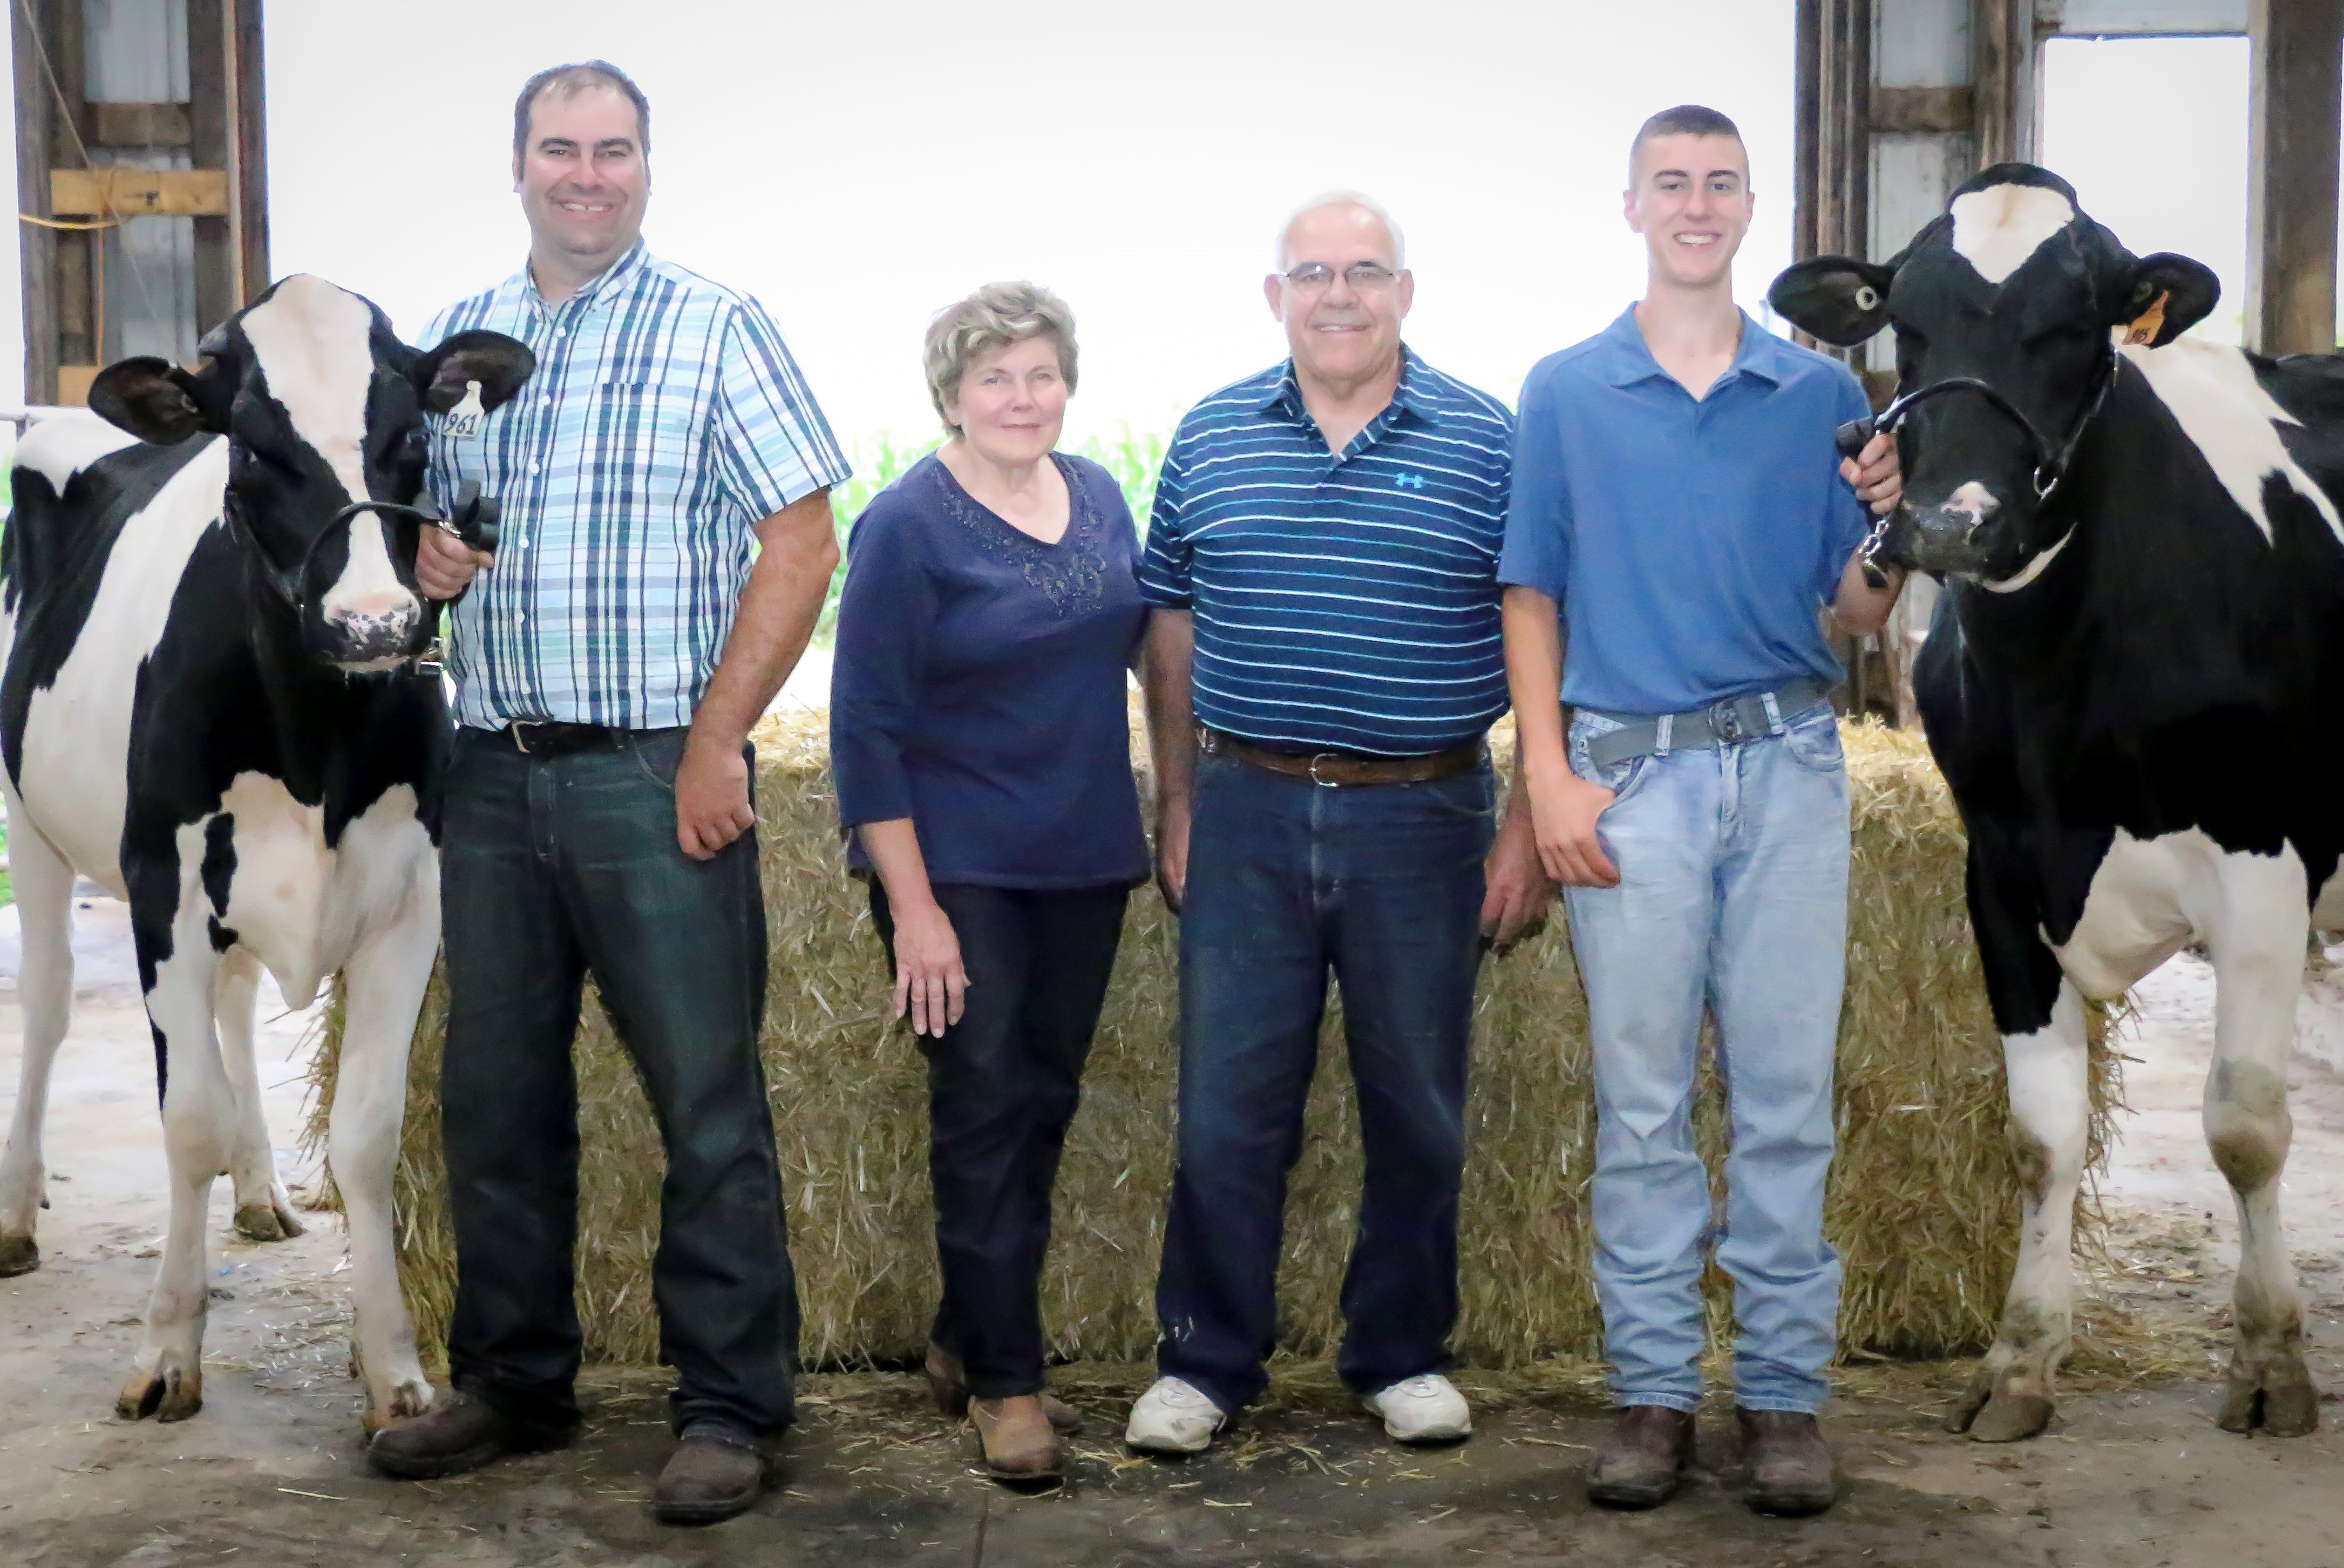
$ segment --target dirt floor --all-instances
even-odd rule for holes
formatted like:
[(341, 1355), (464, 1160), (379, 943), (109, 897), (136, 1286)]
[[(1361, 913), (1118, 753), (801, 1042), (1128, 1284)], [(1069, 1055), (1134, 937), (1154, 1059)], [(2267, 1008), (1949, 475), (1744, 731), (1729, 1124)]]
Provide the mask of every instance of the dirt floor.
[[(2113, 1169), (2117, 1259), (2097, 1288), (2150, 1325), (2167, 1381), (2131, 1385), (2107, 1359), (2071, 1379), (2054, 1430), (2033, 1444), (1990, 1449), (1941, 1434), (1935, 1418), (1961, 1366), (1852, 1367), (1829, 1424), (1852, 1483), (1843, 1505), (1820, 1521), (1762, 1520), (1739, 1504), (1723, 1423), (1704, 1425), (1700, 1482), (1670, 1507), (1639, 1517), (1590, 1511), (1580, 1481), (1603, 1409), (1591, 1371), (1568, 1368), (1526, 1381), (1459, 1377), (1477, 1397), (1478, 1434), (1447, 1452), (1398, 1452), (1311, 1367), (1284, 1370), (1270, 1402), (1207, 1458), (1139, 1462), (1120, 1449), (1121, 1413), (1144, 1369), (1062, 1369), (1058, 1387), (1094, 1418), (1065, 1488), (1021, 1497), (973, 1472), (974, 1440), (935, 1416), (908, 1374), (809, 1377), (802, 1427), (783, 1447), (776, 1489), (749, 1517), (705, 1531), (669, 1531), (650, 1520), (643, 1500), (668, 1446), (656, 1380), (606, 1374), (590, 1380), (590, 1427), (577, 1447), (426, 1487), (376, 1479), (362, 1463), (332, 1219), (290, 1242), (258, 1247), (232, 1238), (227, 1182), (217, 1192), (206, 1410), (177, 1426), (116, 1421), (111, 1401), (127, 1365), (164, 1218), (150, 1045), (132, 992), (120, 907), (98, 898), (83, 916), (82, 1003), (60, 1068), (48, 1141), (52, 1184), (38, 1272), (0, 1283), (0, 1564), (227, 1563), (250, 1568), (452, 1561), (484, 1563), (1128, 1564), (1500, 1563), (1769, 1565), (1928, 1563), (2309, 1565), (2344, 1563), (2344, 1426), (2293, 1442), (2236, 1439), (2210, 1424), (2235, 1231), (2228, 1198), (2206, 1156), (2197, 1114), (2211, 1027), (2208, 971), (2185, 956), (2144, 985), (2127, 1087), (2133, 1108)], [(2315, 1376), (2344, 1391), (2344, 1080), (2308, 1054), (2298, 1068), (2288, 1213), (2312, 1308)], [(273, 1125), (288, 1144), (298, 1118), (302, 1018), (270, 1022), (262, 1042)], [(0, 1003), (0, 1099), (14, 1093), (17, 1025), (11, 994)], [(0, 911), (0, 989), (13, 985), (13, 910)]]

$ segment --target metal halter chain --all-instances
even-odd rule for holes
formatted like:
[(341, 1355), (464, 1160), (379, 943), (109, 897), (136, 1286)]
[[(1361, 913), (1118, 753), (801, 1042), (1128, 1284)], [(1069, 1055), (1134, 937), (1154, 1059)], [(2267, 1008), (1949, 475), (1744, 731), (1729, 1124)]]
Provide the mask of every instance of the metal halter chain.
[[(1981, 396), (2018, 427), (2027, 440), (2034, 461), (2032, 479), (2038, 505), (2048, 501), (2061, 483), (2086, 431), (2104, 404), (2116, 380), (2117, 356), (2112, 346), (2097, 367), (2095, 389), (2056, 450), (2025, 412), (1991, 384), (1976, 377), (1953, 377), (1897, 396), (1878, 416), (1849, 421), (1836, 428), (1834, 441), (1843, 455), (1854, 459), (1876, 433), (1894, 434), (1918, 404), (1952, 392), (1967, 391)], [(1858, 555), (1866, 582), (1875, 589), (1884, 588), (1888, 579), (1875, 561), (1894, 513), (1877, 518)]]

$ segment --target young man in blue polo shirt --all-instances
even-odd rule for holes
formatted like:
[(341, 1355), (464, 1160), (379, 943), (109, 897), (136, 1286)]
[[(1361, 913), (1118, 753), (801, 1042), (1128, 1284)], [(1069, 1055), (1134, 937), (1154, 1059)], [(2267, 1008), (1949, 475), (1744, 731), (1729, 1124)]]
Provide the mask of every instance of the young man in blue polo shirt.
[(1849, 837), (1846, 781), (1829, 690), (1840, 678), (1818, 612), (1861, 635), (1884, 623), (1898, 586), (1868, 587), (1855, 556), (1869, 527), (1864, 501), (1885, 511), (1900, 491), (1892, 443), (1876, 439), (1858, 467), (1837, 459), (1834, 427), (1869, 412), (1865, 394), (1844, 365), (1773, 337), (1735, 307), (1730, 269), (1752, 215), (1746, 152), (1732, 120), (1692, 105), (1653, 116), (1634, 139), (1625, 215), (1650, 254), (1647, 294), (1601, 334), (1539, 363), (1523, 390), (1503, 559), (1506, 654), (1537, 841), (1546, 869), (1565, 885), (1571, 931), (1589, 996), (1600, 1125), (1592, 1195), (1597, 1280), (1620, 1414), (1590, 1473), (1590, 1496), (1611, 1506), (1652, 1506), (1672, 1493), (1692, 1457), (1704, 1324), (1700, 1291), (1713, 1201), (1690, 1122), (1703, 1007), (1714, 1014), (1732, 1094), (1727, 1214), (1714, 1249), (1737, 1292), (1736, 1402), (1756, 1509), (1818, 1512), (1835, 1498), (1835, 1470), (1816, 1422), (1834, 1341), (1840, 1267), (1821, 1229), (1824, 1183), (1833, 1148), (1832, 1073), (1844, 976)]

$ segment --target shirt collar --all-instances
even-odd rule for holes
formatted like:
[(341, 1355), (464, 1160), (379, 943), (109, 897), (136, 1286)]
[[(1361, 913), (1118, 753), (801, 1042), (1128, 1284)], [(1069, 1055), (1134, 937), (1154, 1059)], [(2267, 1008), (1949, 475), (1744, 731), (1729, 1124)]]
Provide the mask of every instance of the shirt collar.
[[(609, 267), (577, 290), (564, 305), (574, 304), (585, 309), (605, 297), (613, 297), (641, 273), (649, 259), (646, 247), (640, 235), (627, 251)], [(561, 307), (550, 305), (538, 291), (531, 266), (526, 261), (520, 276), (525, 298), (541, 311), (549, 314)]]
[[(1377, 419), (1385, 421), (1396, 411), (1428, 420), (1436, 417), (1439, 401), (1430, 372), (1424, 362), (1403, 343), (1401, 347), (1401, 376), (1391, 402)], [(1276, 380), (1263, 391), (1256, 406), (1263, 411), (1278, 410), (1298, 421), (1308, 418), (1290, 357), (1282, 366)]]
[[(1606, 378), (1612, 386), (1623, 387), (1653, 378), (1667, 378), (1668, 373), (1658, 365), (1635, 319), (1635, 308), (1632, 305), (1601, 334), (1611, 359)], [(1741, 332), (1734, 360), (1718, 384), (1744, 373), (1776, 387), (1781, 384), (1780, 341), (1744, 311), (1736, 310), (1741, 322)]]

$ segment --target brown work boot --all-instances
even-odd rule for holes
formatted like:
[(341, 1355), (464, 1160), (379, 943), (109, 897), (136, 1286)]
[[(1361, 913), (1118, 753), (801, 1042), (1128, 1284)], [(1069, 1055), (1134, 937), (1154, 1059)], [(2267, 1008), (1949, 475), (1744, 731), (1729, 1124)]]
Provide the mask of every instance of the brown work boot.
[(753, 1434), (722, 1422), (702, 1420), (688, 1428), (677, 1450), (662, 1471), (653, 1492), (653, 1509), (659, 1520), (671, 1524), (710, 1524), (730, 1519), (748, 1510), (756, 1501), (763, 1486), (764, 1466)]
[(1827, 1511), (1836, 1500), (1837, 1480), (1834, 1460), (1821, 1433), (1817, 1418), (1809, 1412), (1736, 1410), (1751, 1487), (1746, 1502), (1756, 1512), (1783, 1515), (1809, 1515)]
[(425, 1413), (377, 1432), (366, 1450), (369, 1462), (381, 1472), (401, 1479), (428, 1480), (459, 1474), (478, 1469), (508, 1453), (544, 1448), (548, 1444), (528, 1441), (526, 1433), (486, 1402), (460, 1391), (449, 1391)]
[[(927, 1350), (924, 1371), (940, 1412), (958, 1420), (966, 1414), (971, 1397), (966, 1385), (965, 1368), (959, 1357), (933, 1340)], [(1076, 1435), (1083, 1430), (1085, 1419), (1080, 1412), (1045, 1390), (1038, 1396), (1051, 1427), (1061, 1435)]]
[(1064, 1449), (1036, 1395), (1024, 1395), (995, 1401), (972, 1400), (967, 1409), (980, 1436), (988, 1470), (996, 1479), (1014, 1482), (1036, 1482), (1059, 1479), (1064, 1469)]
[(1692, 1413), (1660, 1405), (1622, 1406), (1590, 1470), (1587, 1492), (1591, 1502), (1614, 1508), (1644, 1509), (1662, 1503), (1675, 1492), (1692, 1461), (1694, 1450), (1694, 1419)]

